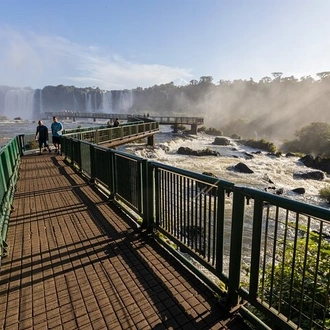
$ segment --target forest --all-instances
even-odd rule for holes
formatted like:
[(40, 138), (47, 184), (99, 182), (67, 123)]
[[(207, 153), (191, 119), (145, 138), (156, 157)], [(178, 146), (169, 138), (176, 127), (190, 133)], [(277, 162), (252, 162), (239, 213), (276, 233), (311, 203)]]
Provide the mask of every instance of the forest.
[(222, 130), (226, 135), (235, 133), (245, 138), (261, 138), (278, 143), (294, 137), (297, 130), (314, 122), (330, 123), (330, 72), (317, 73), (318, 80), (309, 76), (298, 79), (294, 77), (282, 77), (282, 73), (274, 72), (272, 78), (264, 77), (258, 82), (251, 80), (219, 81), (217, 85), (213, 83), (213, 78), (209, 76), (201, 77), (199, 81), (193, 79), (187, 86), (176, 86), (172, 83), (165, 84), (144, 89), (140, 88), (133, 90), (134, 101), (129, 111), (138, 113), (145, 112), (152, 114), (186, 115), (204, 117), (206, 126)]
[(25, 118), (25, 112), (31, 111), (34, 118), (39, 118), (43, 112), (63, 110), (89, 112), (121, 113), (138, 114), (148, 113), (151, 115), (192, 116), (204, 117), (205, 126), (220, 130), (226, 135), (236, 134), (245, 139), (253, 139), (270, 141), (277, 145), (286, 145), (287, 149), (296, 149), (302, 151), (298, 144), (305, 144), (309, 149), (318, 154), (317, 145), (322, 140), (320, 151), (323, 155), (328, 154), (329, 146), (330, 101), (330, 71), (317, 73), (315, 77), (305, 76), (298, 78), (292, 76), (284, 77), (282, 72), (274, 72), (256, 82), (251, 78), (247, 80), (221, 80), (214, 83), (212, 76), (203, 76), (198, 80), (191, 80), (187, 85), (177, 86), (172, 82), (145, 88), (140, 87), (130, 90), (116, 90), (110, 91), (102, 90), (97, 87), (78, 88), (74, 86), (47, 86), (42, 89), (33, 90), (29, 88), (19, 90), (6, 86), (0, 86), (0, 114), (13, 113), (17, 105), (27, 107), (18, 115)]

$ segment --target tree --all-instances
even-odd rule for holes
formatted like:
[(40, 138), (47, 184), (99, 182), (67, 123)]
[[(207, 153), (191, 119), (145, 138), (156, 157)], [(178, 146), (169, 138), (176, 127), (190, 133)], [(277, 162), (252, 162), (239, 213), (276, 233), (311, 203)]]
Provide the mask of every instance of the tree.
[(281, 72), (273, 72), (272, 75), (273, 75), (275, 80), (281, 80), (281, 76), (284, 74)]
[(329, 156), (330, 138), (330, 125), (326, 123), (320, 122), (314, 122), (304, 127), (295, 133), (299, 141), (301, 147), (301, 151), (307, 154), (311, 153), (315, 153), (320, 156)]
[(200, 79), (199, 83), (201, 84), (205, 83), (210, 84), (212, 83), (213, 79), (211, 76), (201, 76)]
[(329, 79), (330, 77), (330, 71), (327, 71), (323, 72), (317, 73), (317, 75), (321, 80), (324, 79)]
[(263, 83), (270, 83), (271, 82), (271, 78), (269, 77), (262, 77), (264, 78), (260, 78), (262, 79), (258, 82)]

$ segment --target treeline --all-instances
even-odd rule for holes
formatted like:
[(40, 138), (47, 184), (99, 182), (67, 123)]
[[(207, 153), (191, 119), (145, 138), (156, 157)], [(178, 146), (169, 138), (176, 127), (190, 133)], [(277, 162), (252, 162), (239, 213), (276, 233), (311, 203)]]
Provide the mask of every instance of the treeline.
[(228, 81), (220, 80), (217, 84), (213, 83), (213, 78), (209, 76), (202, 76), (199, 81), (193, 79), (187, 86), (175, 86), (172, 82), (143, 89), (139, 87), (133, 90), (133, 101), (132, 106), (128, 111), (134, 113), (140, 113), (147, 112), (151, 114), (196, 116), (205, 117), (205, 126), (211, 126), (222, 131), (228, 135), (236, 133), (245, 138), (261, 138), (274, 141), (278, 143), (293, 138), (296, 131), (313, 122), (330, 122), (330, 72), (318, 73), (316, 80), (310, 76), (305, 76), (298, 79), (293, 76), (285, 77), (279, 72), (274, 72), (271, 77), (264, 77), (257, 83), (253, 79)]

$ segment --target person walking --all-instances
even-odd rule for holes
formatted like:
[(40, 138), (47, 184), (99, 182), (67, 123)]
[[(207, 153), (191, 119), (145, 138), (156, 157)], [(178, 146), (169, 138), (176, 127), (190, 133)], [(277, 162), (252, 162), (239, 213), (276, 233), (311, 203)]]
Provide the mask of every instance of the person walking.
[(51, 152), (48, 141), (48, 129), (43, 123), (40, 119), (38, 122), (38, 125), (36, 129), (36, 133), (35, 138), (38, 142), (39, 146), (39, 154), (37, 155), (41, 155), (41, 152), (43, 145), (46, 150), (48, 149), (49, 153)]
[(53, 123), (51, 124), (52, 138), (53, 143), (55, 147), (55, 153), (60, 153), (58, 154), (62, 155), (61, 146), (61, 136), (63, 131), (63, 127), (62, 123), (58, 121), (58, 119), (55, 115), (53, 118)]
[(119, 121), (117, 117), (114, 122), (113, 128), (114, 127), (118, 127), (119, 125)]

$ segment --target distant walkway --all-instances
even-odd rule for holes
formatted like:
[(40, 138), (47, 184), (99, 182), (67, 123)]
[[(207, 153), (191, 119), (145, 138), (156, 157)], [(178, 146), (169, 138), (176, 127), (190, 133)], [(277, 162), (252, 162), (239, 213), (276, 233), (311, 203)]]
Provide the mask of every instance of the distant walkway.
[(0, 273), (0, 329), (10, 330), (15, 329), (112, 329), (188, 329), (249, 329), (238, 315), (230, 315), (221, 308), (209, 290), (152, 239), (136, 228), (130, 219), (63, 161), (63, 157), (53, 154), (23, 156), (20, 173), (8, 235), (9, 255), (4, 259)]

